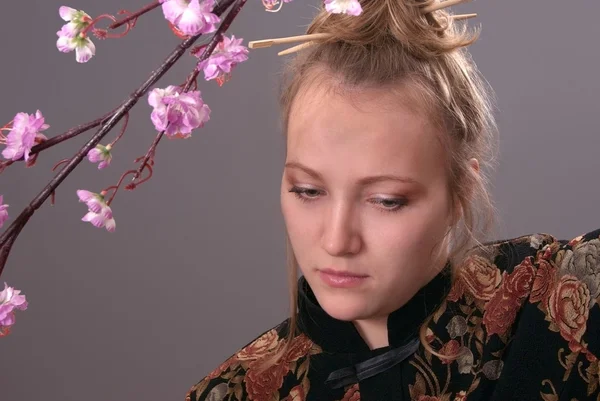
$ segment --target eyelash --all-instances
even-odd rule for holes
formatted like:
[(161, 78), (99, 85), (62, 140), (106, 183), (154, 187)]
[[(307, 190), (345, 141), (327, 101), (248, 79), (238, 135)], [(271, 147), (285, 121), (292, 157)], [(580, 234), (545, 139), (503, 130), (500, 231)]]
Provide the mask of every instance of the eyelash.
[[(395, 204), (394, 208), (388, 208), (384, 207), (383, 209), (380, 208), (379, 210), (385, 213), (392, 213), (397, 212), (403, 208), (407, 204), (407, 200), (404, 198), (389, 198), (385, 199), (377, 199), (374, 203), (382, 206), (386, 202), (394, 202)], [(305, 203), (311, 202), (315, 200), (315, 197), (311, 197), (307, 198), (303, 196), (312, 191), (320, 192), (319, 190), (308, 188), (304, 188), (293, 186), (288, 192), (294, 193), (295, 197)]]

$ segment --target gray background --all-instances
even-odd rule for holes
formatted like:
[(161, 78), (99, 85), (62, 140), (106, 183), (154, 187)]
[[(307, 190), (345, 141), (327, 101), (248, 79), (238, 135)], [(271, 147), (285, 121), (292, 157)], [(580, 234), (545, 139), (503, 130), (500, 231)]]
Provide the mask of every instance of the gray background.
[[(113, 235), (79, 221), (87, 209), (77, 202), (76, 188), (99, 190), (115, 183), (122, 172), (133, 167), (132, 159), (145, 153), (155, 134), (146, 97), (133, 109), (127, 134), (115, 150), (112, 167), (99, 171), (87, 161), (60, 186), (56, 205), (40, 208), (16, 242), (2, 280), (24, 291), (31, 305), (26, 312), (18, 312), (13, 334), (0, 340), (0, 400), (90, 401), (145, 400), (150, 401), (183, 400), (186, 390), (246, 342), (287, 316), (287, 293), (284, 263), (284, 229), (279, 207), (279, 189), (284, 150), (275, 95), (282, 59), (275, 55), (280, 48), (252, 51), (250, 60), (236, 69), (233, 79), (223, 87), (202, 82), (203, 97), (213, 110), (211, 121), (188, 141), (164, 141), (159, 148), (154, 178), (134, 192), (121, 192), (112, 204), (118, 228)], [(599, 55), (598, 49), (600, 1), (481, 0), (455, 8), (457, 12), (478, 12), (483, 36), (471, 49), (480, 68), (497, 91), (501, 140), (500, 166), (494, 176), (494, 195), (500, 215), (499, 238), (544, 231), (565, 239), (600, 227), (598, 175)], [(72, 126), (94, 119), (124, 100), (180, 41), (170, 32), (159, 9), (139, 19), (137, 26), (125, 39), (96, 41), (97, 55), (87, 65), (76, 64), (74, 54), (60, 54), (54, 44), (62, 22), (58, 15), (59, 0), (3, 1), (0, 29), (0, 123), (5, 124), (19, 111), (35, 112), (38, 107), (50, 123), (49, 135), (59, 134)], [(250, 0), (230, 31), (246, 40), (301, 34), (319, 1), (294, 1), (277, 14), (265, 13), (259, 0)], [(15, 164), (0, 176), (0, 188), (13, 218), (52, 176), (52, 164), (73, 154), (93, 132), (43, 153), (34, 169)], [(66, 4), (94, 15), (141, 7), (147, 0), (78, 0)], [(159, 84), (181, 83), (195, 62), (187, 55)]]

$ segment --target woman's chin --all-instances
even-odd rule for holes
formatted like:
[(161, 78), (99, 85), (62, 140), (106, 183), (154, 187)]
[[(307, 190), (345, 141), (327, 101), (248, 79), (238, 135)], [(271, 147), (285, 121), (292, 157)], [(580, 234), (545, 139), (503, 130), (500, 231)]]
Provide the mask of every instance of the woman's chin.
[(327, 314), (335, 319), (343, 321), (351, 321), (368, 318), (369, 316), (367, 305), (364, 300), (358, 299), (353, 299), (356, 297), (346, 296), (332, 296), (326, 295), (319, 299), (319, 303), (323, 309)]

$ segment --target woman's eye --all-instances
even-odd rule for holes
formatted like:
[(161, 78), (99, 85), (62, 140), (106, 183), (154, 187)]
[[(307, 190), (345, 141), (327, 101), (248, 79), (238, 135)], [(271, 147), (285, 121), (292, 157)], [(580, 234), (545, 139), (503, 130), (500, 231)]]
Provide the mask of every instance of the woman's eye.
[[(371, 199), (371, 203), (376, 204), (379, 210), (383, 212), (394, 212), (398, 211), (404, 207), (407, 203), (407, 198), (377, 198), (372, 200)], [(304, 202), (308, 202), (316, 200), (320, 196), (322, 191), (316, 189), (293, 186), (289, 191), (293, 193), (300, 200)]]
[(294, 193), (295, 196), (299, 199), (304, 201), (308, 201), (315, 198), (319, 196), (321, 191), (317, 190), (318, 189), (304, 188), (294, 186), (288, 191)]
[(376, 199), (373, 202), (383, 207), (383, 212), (393, 212), (398, 211), (404, 207), (407, 203), (407, 200), (404, 198), (382, 198)]

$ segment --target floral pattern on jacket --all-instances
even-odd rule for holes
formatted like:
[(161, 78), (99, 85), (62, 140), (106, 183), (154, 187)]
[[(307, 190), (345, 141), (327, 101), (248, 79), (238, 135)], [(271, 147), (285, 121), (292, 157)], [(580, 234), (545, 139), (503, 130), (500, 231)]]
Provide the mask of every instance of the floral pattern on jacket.
[[(538, 234), (492, 243), (470, 255), (460, 268), (448, 296), (432, 317), (427, 330), (427, 345), (443, 356), (435, 356), (422, 345), (417, 352), (403, 362), (402, 374), (409, 376), (406, 394), (394, 398), (421, 401), (529, 400), (568, 401), (600, 400), (600, 229), (567, 241), (559, 241), (550, 235)], [(357, 401), (361, 399), (361, 384), (356, 382), (332, 393), (323, 390), (330, 356), (303, 334), (296, 335), (279, 364), (266, 366), (265, 361), (286, 346), (287, 321), (260, 336), (227, 360), (192, 388), (187, 395), (187, 401), (214, 400), (298, 401), (303, 400), (320, 400)], [(312, 360), (321, 361), (316, 369)]]
[[(286, 398), (281, 401), (293, 401), (304, 400), (311, 384), (306, 377), (310, 355), (320, 352), (319, 348), (304, 335), (295, 336), (283, 358), (276, 364), (268, 364), (269, 358), (283, 349), (287, 342), (282, 333), (283, 329), (287, 322), (283, 324), (266, 332), (231, 357), (209, 374), (189, 391), (196, 394), (195, 400), (222, 400), (226, 399), (268, 401), (273, 399), (274, 394), (278, 394), (286, 376), (292, 375), (298, 383), (290, 391)], [(186, 400), (192, 400), (188, 392)], [(199, 397), (206, 392), (205, 398)]]

